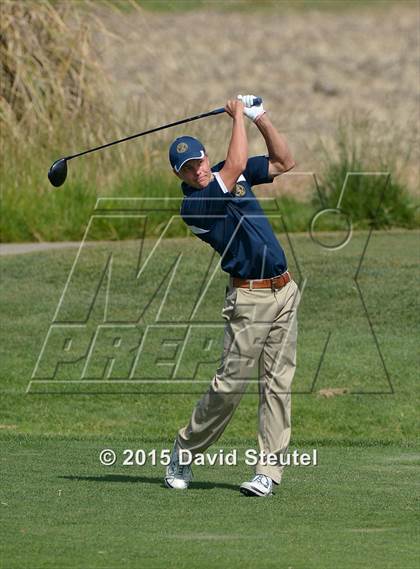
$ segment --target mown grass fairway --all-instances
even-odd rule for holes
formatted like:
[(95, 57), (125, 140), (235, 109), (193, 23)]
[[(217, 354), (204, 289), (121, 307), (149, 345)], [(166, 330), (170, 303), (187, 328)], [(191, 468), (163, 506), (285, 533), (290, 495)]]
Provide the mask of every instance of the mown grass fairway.
[[(1, 441), (2, 464), (7, 466), (2, 494), (3, 530), (3, 566), (12, 569), (24, 567), (50, 567), (71, 569), (195, 567), (206, 568), (225, 567), (238, 568), (254, 566), (265, 568), (322, 569), (350, 568), (407, 569), (416, 567), (416, 525), (413, 492), (420, 456), (413, 449), (397, 447), (321, 447), (319, 451), (320, 465), (312, 468), (290, 468), (281, 488), (274, 497), (258, 500), (239, 495), (237, 487), (249, 474), (249, 468), (242, 464), (236, 467), (198, 467), (194, 468), (195, 480), (187, 493), (170, 492), (162, 486), (162, 467), (104, 467), (99, 464), (98, 455), (104, 444), (119, 452), (127, 448), (141, 448), (142, 441), (138, 438), (125, 441), (95, 440), (74, 440), (33, 436)], [(247, 447), (242, 444), (235, 446), (242, 455)], [(149, 449), (163, 446), (158, 443), (142, 446)]]
[[(71, 326), (56, 330), (47, 343), (32, 383), (31, 378), (78, 250), (64, 250), (1, 258), (3, 276), (0, 290), (3, 305), (2, 378), (2, 423), (14, 425), (17, 432), (44, 434), (87, 435), (98, 434), (145, 437), (154, 441), (172, 439), (175, 431), (188, 417), (192, 406), (205, 388), (219, 361), (223, 322), (220, 316), (227, 277), (218, 270), (195, 316), (191, 317), (201, 286), (201, 280), (216, 263), (209, 247), (195, 239), (164, 240), (143, 279), (135, 280), (139, 243), (123, 242), (90, 247), (81, 255), (55, 321), (87, 321), (79, 336), (74, 336), (74, 351), (70, 353), (70, 360), (86, 355), (92, 335), (104, 319), (106, 279), (98, 286), (110, 254), (114, 258), (107, 314), (109, 321), (124, 323), (134, 321), (150, 300), (174, 263), (182, 255), (162, 310), (160, 305), (166, 291), (161, 287), (143, 315), (142, 322), (123, 339), (131, 349), (109, 369), (107, 355), (112, 346), (107, 335), (97, 342), (86, 376), (96, 382), (81, 381), (84, 359), (68, 365), (56, 365), (68, 353), (62, 348), (65, 337), (72, 334)], [(291, 271), (304, 288), (299, 313), (298, 366), (294, 381), (294, 438), (309, 440), (380, 440), (399, 443), (411, 437), (415, 431), (416, 356), (418, 349), (416, 334), (418, 330), (416, 285), (419, 232), (375, 232), (370, 239), (357, 280), (374, 330), (373, 336), (354, 277), (367, 241), (368, 233), (355, 234), (347, 246), (337, 251), (328, 251), (315, 244), (305, 235), (278, 236), (285, 248)], [(252, 383), (226, 433), (230, 439), (255, 437), (256, 384)], [(129, 367), (148, 323), (160, 325), (148, 337), (136, 368), (136, 381), (129, 382)], [(185, 338), (188, 328), (180, 323), (201, 324), (202, 329), (185, 348), (176, 374), (176, 348)], [(329, 398), (318, 397), (319, 390), (346, 389), (347, 395)], [(149, 240), (144, 246), (144, 259), (154, 243)], [(170, 382), (180, 377), (185, 383)], [(164, 344), (162, 340), (173, 342), (172, 347)], [(142, 379), (155, 381), (143, 384)]]
[[(419, 236), (417, 232), (373, 232), (357, 279), (385, 365), (381, 361), (353, 278), (369, 234), (360, 232), (341, 251), (325, 251), (304, 235), (279, 236), (289, 258), (290, 268), (304, 288), (299, 318), (298, 370), (294, 385), (292, 450), (318, 449), (318, 467), (290, 467), (274, 498), (259, 501), (240, 496), (238, 487), (253, 471), (243, 460), (245, 449), (255, 447), (257, 394), (253, 383), (219, 444), (227, 451), (237, 447), (240, 460), (238, 466), (195, 467), (192, 488), (185, 494), (174, 494), (162, 487), (163, 466), (121, 466), (122, 450), (171, 448), (176, 429), (186, 421), (193, 405), (211, 375), (218, 352), (217, 346), (192, 375), (203, 344), (193, 345), (182, 371), (196, 380), (183, 383), (147, 384), (124, 382), (68, 383), (81, 372), (77, 365), (58, 366), (58, 381), (28, 385), (77, 251), (67, 250), (2, 257), (2, 363), (0, 440), (2, 472), (1, 511), (3, 515), (2, 564), (5, 568), (103, 569), (107, 568), (260, 567), (303, 569), (353, 568), (406, 569), (417, 567), (414, 502), (419, 455), (416, 449), (416, 397), (418, 390), (415, 370), (417, 318), (416, 276)], [(61, 310), (67, 317), (85, 314), (104, 262), (111, 251), (115, 255), (108, 318), (118, 313), (121, 321), (128, 320), (141, 304), (141, 294), (133, 304), (135, 285), (130, 276), (138, 247), (132, 241), (88, 247)], [(143, 290), (145, 297), (153, 292), (148, 283), (164, 277), (166, 268), (180, 252), (184, 253), (160, 318), (172, 339), (171, 325), (188, 312), (200, 287), (201, 267), (209, 261), (207, 249), (196, 240), (166, 240)], [(158, 379), (156, 368), (172, 377), (173, 366), (159, 366), (160, 361), (173, 362), (156, 336), (147, 349), (138, 374)], [(200, 309), (201, 322), (219, 323), (226, 277), (218, 273)], [(93, 377), (123, 377), (125, 367), (119, 361), (110, 372), (103, 360), (107, 347), (103, 344), (89, 373)], [(105, 314), (101, 287), (87, 323), (94, 330)], [(105, 467), (98, 462), (101, 448), (113, 448), (119, 457), (115, 466)], [(145, 314), (145, 321), (154, 322), (164, 292), (161, 288)], [(46, 350), (41, 370), (45, 377), (57, 364), (57, 353)], [(319, 395), (321, 389), (344, 389), (344, 395), (327, 398)], [(328, 333), (331, 337), (315, 383), (315, 377)], [(150, 252), (153, 242), (146, 242), (144, 253)]]

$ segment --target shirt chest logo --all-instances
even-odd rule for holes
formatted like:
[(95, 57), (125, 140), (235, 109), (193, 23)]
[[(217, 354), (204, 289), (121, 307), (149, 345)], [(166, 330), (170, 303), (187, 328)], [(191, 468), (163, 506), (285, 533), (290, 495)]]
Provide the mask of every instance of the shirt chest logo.
[(241, 197), (245, 195), (246, 193), (246, 189), (242, 184), (236, 183), (234, 189), (233, 188), (233, 193), (235, 197)]

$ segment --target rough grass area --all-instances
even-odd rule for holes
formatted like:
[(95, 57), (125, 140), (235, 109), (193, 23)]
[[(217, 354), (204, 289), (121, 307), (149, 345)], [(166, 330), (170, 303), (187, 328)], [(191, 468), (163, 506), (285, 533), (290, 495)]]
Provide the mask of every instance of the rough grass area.
[(142, 9), (161, 12), (183, 12), (191, 10), (217, 10), (230, 12), (245, 11), (274, 11), (281, 6), (282, 10), (303, 10), (312, 9), (332, 11), (349, 10), (376, 7), (382, 8), (391, 6), (397, 2), (397, 0), (283, 0), (260, 0), (257, 3), (253, 0), (155, 0), (106, 0), (112, 5), (122, 10), (132, 10), (136, 4)]
[[(266, 109), (278, 129), (286, 135), (298, 165), (289, 184), (285, 175), (276, 180), (274, 191), (290, 231), (305, 231), (319, 204), (312, 173), (317, 175), (323, 193), (334, 206), (349, 168), (371, 172), (383, 166), (392, 176), (382, 209), (373, 220), (381, 184), (377, 179), (351, 180), (344, 204), (360, 227), (418, 227), (418, 135), (413, 118), (417, 116), (417, 46), (418, 14), (412, 2), (334, 2), (350, 10), (321, 10), (329, 4), (316, 0), (295, 4), (304, 10), (286, 10), (290, 3), (274, 2), (251, 2), (227, 3), (228, 13), (217, 2), (199, 10), (200, 2), (187, 3), (193, 9), (172, 11), (168, 2), (117, 4), (129, 10), (119, 10), (110, 2), (28, 2), (3, 2), (0, 50), (4, 63), (0, 88), (2, 211), (1, 241), (80, 240), (97, 196), (179, 196), (179, 189), (170, 173), (167, 157), (168, 144), (177, 136), (188, 133), (203, 140), (213, 164), (225, 159), (232, 120), (224, 114), (164, 131), (72, 161), (65, 186), (55, 191), (47, 180), (47, 172), (54, 159), (224, 105), (227, 99), (248, 91), (263, 97)], [(361, 155), (324, 166), (319, 141), (324, 141), (331, 157), (340, 145), (336, 126), (348, 113), (358, 118), (369, 115), (371, 140)], [(248, 122), (250, 156), (267, 152), (255, 126)], [(150, 234), (156, 234), (164, 220), (160, 216)], [(250, 39), (247, 50), (243, 50), (243, 29)], [(118, 238), (124, 237), (113, 227), (110, 234)], [(340, 229), (338, 224), (327, 224), (326, 229)], [(375, 153), (382, 155), (379, 165)]]
[(123, 449), (162, 449), (159, 443), (144, 443), (141, 437), (129, 437), (124, 441), (106, 438), (85, 438), (71, 439), (36, 436), (11, 436), (0, 439), (1, 456), (4, 465), (1, 504), (3, 519), (2, 542), (2, 564), (6, 568), (37, 567), (56, 569), (100, 569), (111, 567), (162, 569), (229, 567), (235, 569), (252, 566), (281, 569), (360, 569), (412, 569), (417, 568), (418, 554), (414, 501), (419, 455), (413, 448), (389, 447), (372, 448), (320, 446), (318, 467), (290, 467), (274, 497), (258, 500), (239, 495), (238, 485), (250, 476), (250, 468), (243, 463), (244, 451), (254, 445), (252, 441), (235, 446), (241, 460), (237, 466), (201, 466), (194, 469), (195, 478), (186, 494), (164, 489), (162, 482), (163, 466), (123, 467), (120, 460), (114, 467), (101, 466), (98, 456), (102, 447), (114, 448), (120, 459)]
[(362, 115), (351, 119), (342, 118), (337, 129), (334, 150), (323, 148), (323, 160), (317, 192), (314, 192), (312, 201), (315, 206), (321, 201), (324, 207), (339, 208), (351, 216), (352, 222), (359, 226), (372, 227), (376, 229), (395, 226), (411, 227), (420, 222), (419, 207), (410, 197), (404, 179), (404, 173), (410, 160), (413, 149), (409, 148), (405, 156), (396, 151), (392, 141), (379, 138), (369, 117)]
[[(160, 138), (150, 146), (144, 141), (136, 148), (132, 146), (110, 156), (101, 153), (70, 162), (68, 178), (62, 188), (52, 188), (47, 179), (47, 156), (54, 156), (44, 149), (30, 156), (25, 148), (13, 154), (23, 168), (16, 177), (12, 168), (5, 171), (2, 195), (2, 222), (0, 236), (1, 242), (16, 242), (81, 240), (94, 210), (104, 208), (104, 201), (98, 204), (97, 199), (105, 198), (117, 208), (147, 212), (146, 236), (157, 236), (169, 222), (171, 226), (165, 237), (184, 237), (187, 233), (184, 223), (172, 223), (171, 216), (178, 216), (183, 195), (180, 186), (180, 181), (172, 173), (167, 163), (165, 142)], [(351, 123), (336, 132), (338, 151), (330, 152), (325, 148), (318, 149), (320, 164), (317, 172), (303, 172), (298, 169), (275, 179), (273, 183), (253, 188), (276, 231), (280, 231), (286, 226), (288, 232), (302, 232), (308, 230), (316, 213), (326, 208), (340, 208), (351, 222), (354, 229), (373, 227), (377, 229), (395, 227), (415, 228), (420, 226), (419, 208), (409, 192), (401, 170), (396, 167), (391, 147), (382, 152), (384, 145), (370, 146), (367, 126), (354, 135), (355, 125)], [(123, 239), (136, 238), (132, 231), (118, 221), (109, 219), (95, 235), (95, 239)], [(316, 230), (341, 230), (344, 223), (333, 215), (323, 216), (316, 221)], [(299, 194), (303, 182), (309, 199), (302, 200)], [(226, 157), (220, 154), (212, 157), (212, 164)], [(44, 161), (45, 171), (38, 168)]]
[[(180, 186), (180, 181), (169, 171), (162, 170), (152, 174), (143, 170), (142, 165), (123, 174), (118, 182), (104, 192), (94, 180), (89, 181), (89, 174), (82, 168), (81, 174), (70, 162), (70, 173), (65, 185), (57, 190), (46, 186), (43, 176), (34, 174), (34, 182), (44, 189), (32, 196), (30, 192), (5, 189), (2, 198), (2, 226), (0, 232), (1, 242), (29, 242), (82, 240), (99, 196), (113, 198), (118, 207), (126, 207), (128, 198), (135, 198), (138, 202), (133, 201), (128, 204), (129, 208), (147, 211), (148, 219), (146, 230), (146, 236), (155, 236), (160, 234), (163, 228), (171, 222), (171, 216), (178, 215), (183, 196)], [(317, 209), (314, 205), (299, 201), (289, 196), (281, 196), (268, 200), (278, 193), (274, 187), (264, 192), (268, 207), (286, 220), (289, 231), (304, 231), (308, 228), (311, 217)], [(109, 218), (108, 223), (97, 229), (95, 234), (97, 239), (123, 239), (136, 238), (131, 228)], [(184, 223), (172, 226), (167, 236), (182, 237), (189, 233)], [(279, 220), (273, 219), (273, 225), (280, 230)], [(257, 195), (262, 193), (256, 188)]]

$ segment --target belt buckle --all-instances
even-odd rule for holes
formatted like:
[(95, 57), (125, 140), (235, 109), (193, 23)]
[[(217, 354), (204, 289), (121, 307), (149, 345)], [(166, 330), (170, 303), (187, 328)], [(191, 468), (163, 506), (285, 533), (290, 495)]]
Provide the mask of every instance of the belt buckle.
[(274, 278), (270, 278), (271, 286), (271, 288), (272, 292), (276, 292), (277, 289), (276, 288), (274, 283), (275, 277)]

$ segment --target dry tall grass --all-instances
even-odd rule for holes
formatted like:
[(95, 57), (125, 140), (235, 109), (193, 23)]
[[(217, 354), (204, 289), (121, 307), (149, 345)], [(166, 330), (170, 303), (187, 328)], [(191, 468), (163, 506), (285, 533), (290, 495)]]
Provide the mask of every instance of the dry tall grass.
[(18, 142), (38, 139), (41, 128), (47, 135), (45, 139), (55, 136), (56, 125), (64, 121), (71, 122), (82, 120), (86, 126), (100, 131), (100, 118), (104, 111), (104, 93), (107, 84), (105, 74), (92, 52), (92, 32), (98, 30), (106, 34), (103, 24), (89, 9), (91, 2), (61, 2), (51, 3), (47, 0), (27, 1), (2, 0), (1, 4), (0, 33), (0, 117), (2, 133)]
[[(47, 179), (47, 171), (52, 161), (71, 151), (107, 141), (114, 122), (108, 91), (108, 79), (93, 49), (93, 37), (99, 30), (104, 38), (108, 32), (102, 22), (94, 15), (94, 2), (50, 2), (46, 0), (1, 0), (0, 5), (0, 137), (1, 218), (2, 240), (40, 240), (48, 238), (48, 228), (56, 225), (55, 239), (60, 238), (61, 230), (66, 225), (79, 227), (95, 199), (95, 177), (100, 158), (82, 163), (72, 173), (70, 183), (65, 192), (52, 192)], [(72, 182), (80, 189), (75, 193)]]
[[(100, 4), (93, 1), (0, 0), (0, 140), (2, 148), (0, 161), (4, 192), (22, 192), (42, 194), (50, 188), (44, 173), (52, 161), (62, 156), (158, 125), (162, 118), (143, 103), (129, 104), (123, 117), (115, 112), (115, 91), (111, 89), (112, 79), (104, 69), (98, 51), (98, 41), (101, 47), (109, 40), (124, 43), (124, 36), (110, 32), (101, 15), (103, 10), (116, 11), (115, 6), (108, 2)], [(100, 187), (102, 192), (108, 191), (117, 181), (121, 171), (139, 166), (150, 172), (159, 158), (157, 147), (161, 146), (165, 136), (156, 135), (153, 139), (119, 146), (105, 153), (100, 153), (78, 163), (77, 172), (84, 180)], [(26, 168), (11, 172), (12, 164), (25, 164)], [(133, 9), (140, 10), (134, 3)]]

